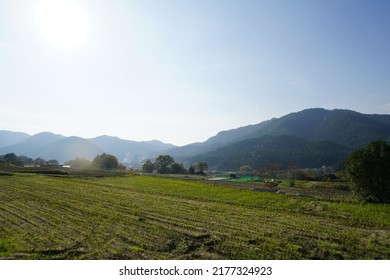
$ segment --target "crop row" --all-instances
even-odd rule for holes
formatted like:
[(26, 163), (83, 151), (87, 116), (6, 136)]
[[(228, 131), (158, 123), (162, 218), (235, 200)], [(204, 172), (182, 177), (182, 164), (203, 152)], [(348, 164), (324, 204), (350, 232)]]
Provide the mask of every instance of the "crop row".
[[(0, 258), (108, 259), (186, 259), (190, 258), (209, 259), (214, 258), (249, 259), (354, 258), (390, 258), (389, 220), (385, 218), (390, 208), (384, 205), (366, 207), (383, 218), (376, 223), (374, 218), (370, 218), (371, 228), (366, 228), (367, 213), (361, 209), (367, 206), (338, 203), (305, 198), (295, 198), (273, 194), (265, 194), (199, 183), (150, 177), (80, 178), (65, 178), (36, 175), (22, 175), (0, 178)], [(353, 224), (348, 217), (354, 217)]]

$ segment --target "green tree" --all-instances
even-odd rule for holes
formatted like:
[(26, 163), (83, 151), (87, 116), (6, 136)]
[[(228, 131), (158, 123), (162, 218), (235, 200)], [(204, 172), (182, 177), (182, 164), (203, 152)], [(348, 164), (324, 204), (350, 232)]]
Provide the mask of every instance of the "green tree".
[(249, 165), (244, 165), (239, 168), (239, 173), (246, 175), (254, 173), (253, 172), (253, 168)]
[(195, 172), (196, 174), (205, 175), (205, 171), (207, 170), (208, 166), (207, 162), (198, 162), (196, 163), (195, 164)]
[(188, 170), (189, 173), (193, 175), (195, 174), (195, 167), (192, 163)]
[(57, 160), (53, 159), (49, 160), (44, 163), (47, 165), (59, 165), (59, 162)]
[(172, 173), (177, 174), (182, 174), (186, 172), (186, 168), (185, 170), (183, 163), (175, 163), (177, 162), (173, 163), (171, 169)]
[(149, 160), (147, 160), (142, 166), (142, 171), (146, 173), (152, 173), (154, 169), (154, 164)]
[(33, 159), (23, 155), (22, 155), (18, 157), (18, 160), (22, 162), (24, 166), (25, 165), (31, 165), (35, 162), (34, 161)]
[(116, 169), (119, 167), (119, 163), (117, 158), (115, 156), (108, 154), (103, 153), (102, 155), (97, 155), (94, 159), (92, 163), (93, 166), (98, 168), (107, 169)]
[(4, 158), (4, 161), (10, 164), (17, 166), (23, 166), (23, 162), (19, 160), (15, 153), (9, 153), (5, 155), (4, 154), (3, 160)]
[(346, 172), (352, 182), (351, 189), (354, 194), (361, 200), (369, 202), (373, 202), (390, 203), (390, 147), (385, 141), (373, 141), (366, 148), (357, 150), (350, 155), (346, 162)]
[(120, 163), (119, 162), (117, 169), (122, 170), (120, 171), (124, 171), (128, 168), (126, 166)]
[(155, 166), (157, 170), (158, 173), (165, 174), (170, 173), (172, 170), (172, 166), (175, 162), (173, 158), (171, 156), (167, 155), (160, 155), (156, 158), (155, 162)]
[(83, 169), (90, 168), (91, 166), (91, 161), (83, 158), (77, 157), (76, 159), (65, 162), (65, 165), (68, 165), (72, 167), (73, 168), (78, 168)]
[(34, 164), (42, 166), (43, 164), (44, 166), (45, 160), (39, 157), (34, 160)]

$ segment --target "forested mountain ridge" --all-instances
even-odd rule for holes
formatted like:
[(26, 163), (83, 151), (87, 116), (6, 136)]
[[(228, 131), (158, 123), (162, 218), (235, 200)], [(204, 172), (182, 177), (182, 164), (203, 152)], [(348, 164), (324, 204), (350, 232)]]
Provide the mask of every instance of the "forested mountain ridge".
[(320, 141), (330, 141), (347, 147), (356, 148), (365, 146), (374, 139), (381, 139), (386, 141), (390, 141), (390, 115), (369, 115), (347, 110), (342, 110), (308, 109), (296, 113), (292, 113), (280, 118), (271, 120), (266, 126), (248, 137), (257, 137), (269, 135), (277, 136), (278, 135), (291, 135), (301, 137), (309, 140)]
[(238, 170), (241, 166), (248, 165), (256, 169), (275, 165), (279, 165), (282, 169), (292, 165), (298, 167), (310, 168), (335, 165), (340, 165), (352, 150), (344, 146), (328, 141), (311, 141), (300, 137), (289, 135), (279, 135), (277, 136), (266, 136), (239, 141), (204, 154), (192, 157), (189, 161), (206, 161), (211, 168), (221, 170)]
[[(308, 140), (323, 141), (329, 141), (351, 147), (363, 147), (374, 139), (390, 140), (390, 115), (364, 114), (349, 110), (340, 109), (328, 110), (320, 108), (312, 108), (289, 114), (279, 118), (275, 118), (257, 124), (218, 133), (217, 135), (208, 139), (205, 143), (213, 142), (226, 143), (231, 143), (241, 140), (266, 136), (291, 135), (303, 138)], [(223, 137), (223, 141), (218, 141)]]
[[(169, 154), (177, 158), (190, 161), (201, 158), (200, 155), (205, 156), (205, 160), (215, 154), (217, 150), (227, 147), (224, 151), (227, 153), (232, 153), (232, 159), (241, 156), (240, 152), (235, 149), (241, 144), (233, 145), (242, 141), (256, 139), (259, 141), (264, 137), (290, 135), (312, 143), (319, 142), (327, 142), (339, 145), (337, 149), (343, 146), (346, 151), (366, 146), (371, 141), (380, 139), (390, 142), (390, 115), (373, 115), (359, 113), (354, 111), (338, 109), (332, 110), (328, 110), (320, 108), (313, 108), (289, 114), (279, 118), (275, 118), (256, 124), (221, 132), (202, 143), (197, 143), (175, 148), (169, 151)], [(328, 153), (335, 153), (329, 149)]]
[[(275, 118), (258, 124), (221, 132), (203, 143), (197, 143), (197, 154), (188, 154), (188, 148), (193, 148), (192, 144), (187, 146), (187, 150), (181, 148), (184, 153), (173, 153), (177, 157), (181, 156), (191, 162), (200, 160), (208, 162), (209, 166), (224, 170), (236, 170), (241, 166), (248, 164), (256, 168), (274, 164), (278, 164), (285, 167), (291, 163), (303, 167), (319, 167), (323, 165), (341, 165), (352, 150), (366, 146), (370, 142), (376, 140), (382, 140), (390, 142), (390, 115), (364, 114), (355, 111), (338, 109), (330, 110), (319, 108), (313, 108), (289, 114), (279, 118)], [(175, 152), (180, 151), (176, 147)], [(211, 148), (209, 143), (213, 143)]]

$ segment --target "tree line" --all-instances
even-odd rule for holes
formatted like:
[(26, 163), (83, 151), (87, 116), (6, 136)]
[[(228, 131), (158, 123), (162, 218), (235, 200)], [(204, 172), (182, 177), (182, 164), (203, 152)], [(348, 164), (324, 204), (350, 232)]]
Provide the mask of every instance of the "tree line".
[[(366, 148), (357, 150), (351, 153), (345, 163), (345, 172), (351, 182), (351, 190), (357, 197), (363, 201), (385, 203), (390, 203), (390, 146), (384, 141), (373, 141)], [(191, 165), (186, 169), (182, 163), (177, 163), (170, 155), (159, 155), (154, 162), (147, 160), (142, 166), (142, 171), (146, 173), (175, 174), (195, 174), (204, 175), (208, 167), (207, 162), (200, 161)], [(68, 161), (64, 164), (74, 168), (120, 169), (125, 170), (125, 166), (119, 163), (117, 157), (104, 153), (95, 157), (92, 162), (88, 160), (77, 157), (76, 159)], [(28, 157), (22, 155), (18, 156), (14, 153), (9, 153), (0, 156), (0, 161), (17, 166), (25, 166), (32, 165), (36, 166), (49, 165), (59, 165), (58, 161), (54, 159), (47, 161), (39, 157), (34, 160)], [(241, 166), (242, 171), (247, 172), (252, 169), (249, 165)]]
[(241, 166), (250, 165), (256, 168), (263, 168), (275, 164), (279, 164), (284, 169), (288, 168), (288, 165), (292, 162), (296, 163), (300, 166), (307, 168), (315, 168), (323, 165), (330, 166), (344, 162), (348, 155), (352, 150), (346, 147), (334, 143), (323, 141), (310, 141), (306, 139), (290, 135), (280, 135), (278, 136), (266, 136), (259, 138), (252, 138), (233, 143), (200, 155), (194, 156), (189, 160), (196, 161), (204, 161), (208, 162), (209, 166), (221, 170), (228, 170), (226, 171), (238, 170)]
[(188, 169), (185, 168), (183, 163), (176, 163), (172, 156), (166, 155), (160, 155), (155, 159), (154, 164), (151, 160), (147, 160), (142, 166), (142, 171), (146, 173), (172, 174), (180, 174), (205, 175), (205, 171), (206, 171), (209, 165), (205, 162), (198, 162), (190, 165)]
[(56, 159), (46, 160), (44, 159), (39, 157), (35, 159), (30, 158), (24, 155), (18, 156), (14, 153), (8, 153), (0, 156), (0, 161), (16, 166), (22, 167), (27, 166), (41, 166), (45, 165), (48, 166), (59, 165), (59, 163)]
[[(120, 164), (117, 158), (110, 154), (104, 153), (96, 156), (92, 161), (83, 158), (77, 157), (76, 159), (70, 160), (64, 163), (65, 166), (69, 166), (73, 168), (79, 168), (86, 169), (90, 168), (107, 169), (127, 169), (124, 165)], [(18, 156), (14, 153), (8, 153), (0, 156), (0, 161), (16, 166), (20, 167), (33, 166), (37, 167), (42, 166), (56, 166), (60, 165), (58, 161), (54, 159), (48, 160), (43, 159), (39, 157), (35, 159), (30, 158), (24, 155)]]
[(102, 153), (104, 154), (98, 155), (91, 161), (83, 158), (78, 157), (75, 159), (65, 162), (65, 165), (67, 165), (73, 168), (87, 169), (91, 168), (104, 169), (114, 170), (113, 169), (125, 170), (127, 168), (123, 164), (119, 163), (118, 159), (114, 156), (110, 154)]
[(360, 200), (368, 202), (385, 203), (390, 203), (390, 146), (384, 141), (375, 141), (370, 143), (367, 147), (354, 151), (349, 157), (346, 162), (345, 170), (351, 182), (351, 190)]

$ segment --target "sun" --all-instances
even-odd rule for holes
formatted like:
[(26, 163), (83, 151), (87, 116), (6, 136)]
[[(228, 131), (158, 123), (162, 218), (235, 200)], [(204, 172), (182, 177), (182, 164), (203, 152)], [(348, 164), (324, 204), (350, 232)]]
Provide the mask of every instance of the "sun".
[(56, 46), (62, 48), (73, 48), (79, 46), (84, 41), (87, 36), (89, 27), (87, 17), (82, 7), (78, 2), (71, 0), (42, 0), (39, 5), (37, 13), (38, 24), (41, 31), (47, 40)]

